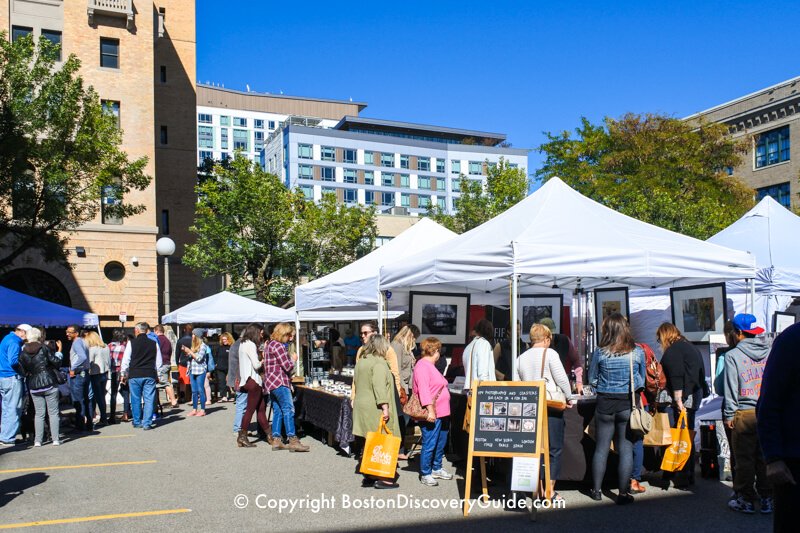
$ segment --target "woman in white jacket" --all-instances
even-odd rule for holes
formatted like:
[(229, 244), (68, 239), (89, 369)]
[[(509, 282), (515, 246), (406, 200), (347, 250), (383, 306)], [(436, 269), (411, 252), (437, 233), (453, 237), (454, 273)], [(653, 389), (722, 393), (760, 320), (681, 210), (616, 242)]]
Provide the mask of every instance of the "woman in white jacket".
[(494, 326), (488, 319), (481, 319), (474, 327), (472, 331), (474, 338), (465, 348), (462, 356), (465, 374), (465, 380), (464, 391), (470, 390), (473, 381), (495, 381), (496, 379), (493, 349), (493, 342)]
[(255, 324), (250, 324), (245, 329), (242, 335), (239, 350), (239, 377), (240, 389), (247, 393), (247, 404), (237, 439), (237, 447), (252, 447), (256, 446), (247, 439), (247, 432), (254, 413), (256, 414), (259, 425), (267, 435), (271, 435), (266, 415), (266, 404), (262, 390), (263, 380), (263, 355), (257, 351), (263, 340), (263, 329)]
[(110, 368), (110, 350), (102, 340), (97, 332), (91, 331), (86, 335), (85, 340), (89, 349), (89, 359), (90, 365), (89, 374), (90, 384), (93, 395), (90, 408), (93, 416), (96, 408), (99, 408), (100, 415), (98, 419), (93, 420), (94, 424), (107, 425), (108, 421), (105, 394), (106, 396), (106, 385)]

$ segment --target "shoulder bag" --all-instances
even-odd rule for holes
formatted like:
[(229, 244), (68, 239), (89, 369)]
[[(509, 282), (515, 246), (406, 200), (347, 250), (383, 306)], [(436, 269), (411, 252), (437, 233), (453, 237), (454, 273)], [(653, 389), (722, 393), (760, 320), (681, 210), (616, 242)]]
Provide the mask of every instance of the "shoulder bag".
[(636, 437), (643, 437), (649, 433), (653, 424), (653, 416), (645, 409), (636, 405), (636, 396), (634, 388), (633, 361), (635, 350), (630, 353), (629, 361), (630, 373), (631, 410), (631, 414), (629, 420), (629, 427), (632, 434)]
[[(405, 404), (402, 409), (404, 414), (405, 414), (417, 421), (427, 421), (427, 411), (421, 404), (417, 391), (413, 390), (411, 395)], [(434, 414), (434, 418), (436, 418), (435, 405), (442, 391), (441, 388), (434, 397), (431, 404), (431, 407)]]
[[(567, 401), (565, 393), (559, 389), (554, 392), (552, 392), (546, 389), (546, 401), (548, 410), (560, 411), (564, 411), (567, 405)], [(545, 377), (545, 367), (547, 356), (547, 348), (544, 348), (542, 356), (541, 377), (548, 384), (550, 380)]]

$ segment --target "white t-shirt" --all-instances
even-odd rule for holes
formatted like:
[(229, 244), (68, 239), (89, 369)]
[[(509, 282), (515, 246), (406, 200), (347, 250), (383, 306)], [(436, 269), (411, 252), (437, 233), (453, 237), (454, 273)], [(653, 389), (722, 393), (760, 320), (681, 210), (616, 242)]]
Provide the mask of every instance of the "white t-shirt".
[(465, 378), (464, 390), (469, 390), (473, 379), (481, 381), (496, 381), (494, 357), (491, 345), (487, 340), (481, 337), (475, 337), (472, 342), (467, 345), (462, 356), (466, 379)]

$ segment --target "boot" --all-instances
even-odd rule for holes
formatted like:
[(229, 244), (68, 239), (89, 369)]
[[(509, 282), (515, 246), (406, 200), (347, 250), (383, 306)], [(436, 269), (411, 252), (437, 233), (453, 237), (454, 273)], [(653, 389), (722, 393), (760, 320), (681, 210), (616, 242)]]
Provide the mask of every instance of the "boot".
[(246, 428), (242, 428), (238, 434), (237, 441), (237, 447), (255, 447), (256, 445), (250, 442), (247, 437), (247, 432)]
[(289, 442), (287, 447), (290, 452), (307, 452), (311, 449), (307, 446), (303, 445), (300, 441), (298, 437), (294, 436), (289, 437)]
[(272, 441), (272, 451), (278, 451), (290, 449), (283, 442), (282, 438), (278, 437), (279, 438), (273, 438)]

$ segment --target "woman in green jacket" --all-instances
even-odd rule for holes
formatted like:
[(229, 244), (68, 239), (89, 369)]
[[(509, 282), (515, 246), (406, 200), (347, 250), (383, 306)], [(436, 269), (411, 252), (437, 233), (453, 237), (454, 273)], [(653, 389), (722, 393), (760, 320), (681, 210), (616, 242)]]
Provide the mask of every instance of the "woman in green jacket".
[[(395, 402), (395, 381), (386, 359), (390, 344), (384, 336), (375, 334), (367, 342), (356, 364), (354, 373), (353, 434), (364, 439), (368, 433), (379, 431), (381, 419), (385, 420), (388, 428), (395, 435), (400, 436), (397, 406)], [(377, 489), (395, 488), (399, 485), (392, 480), (388, 481), (365, 476), (362, 486), (373, 486)]]

